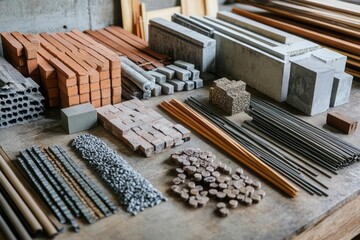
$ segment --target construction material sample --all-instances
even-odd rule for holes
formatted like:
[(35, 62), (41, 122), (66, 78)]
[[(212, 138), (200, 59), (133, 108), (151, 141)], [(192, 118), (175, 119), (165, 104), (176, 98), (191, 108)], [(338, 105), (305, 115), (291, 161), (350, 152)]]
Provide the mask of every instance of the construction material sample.
[(226, 78), (222, 78), (214, 81), (213, 86), (209, 90), (209, 102), (217, 106), (227, 113), (227, 114), (232, 115), (248, 110), (250, 103), (250, 93), (246, 92), (246, 84), (241, 81), (230, 80)]
[(119, 138), (123, 141), (134, 151), (138, 150), (147, 157), (148, 157), (182, 144), (186, 141), (190, 141), (190, 131), (179, 124), (173, 124), (151, 108), (146, 108), (144, 104), (138, 99), (134, 99), (113, 106), (111, 105), (97, 109), (99, 120), (106, 130), (110, 131), (115, 137)]
[(182, 151), (177, 152), (170, 157), (178, 167), (175, 170), (177, 176), (173, 179), (171, 189), (180, 198), (188, 203), (190, 207), (195, 208), (205, 207), (212, 197), (217, 202), (217, 211), (222, 218), (228, 215), (223, 212), (228, 212), (228, 208), (237, 208), (238, 204), (249, 205), (253, 203), (258, 203), (265, 197), (265, 193), (261, 188), (261, 183), (258, 181), (254, 181), (245, 174), (242, 168), (238, 168), (233, 171), (229, 166), (216, 159), (216, 156), (210, 152), (197, 149), (193, 149), (189, 148)]
[(126, 210), (134, 215), (148, 207), (152, 207), (159, 204), (167, 199), (162, 194), (153, 187), (151, 183), (144, 178), (136, 171), (120, 156), (116, 152), (110, 148), (101, 140), (94, 136), (87, 134), (76, 137), (71, 145), (80, 153), (83, 158), (87, 160), (90, 166), (95, 169), (100, 176), (115, 193)]
[(82, 104), (75, 106), (67, 108), (61, 110), (61, 115), (62, 125), (68, 134), (70, 134), (90, 129), (97, 126), (97, 112), (93, 105), (89, 103), (84, 103), (86, 104)]
[(36, 146), (20, 151), (20, 156), (18, 159), (20, 165), (28, 177), (33, 186), (37, 191), (61, 223), (70, 223), (74, 231), (79, 232), (80, 228), (75, 218), (82, 217), (89, 223), (93, 223), (97, 220), (111, 215), (117, 211), (116, 207), (107, 197), (82, 171), (62, 148), (58, 146), (51, 147), (48, 149), (42, 149)]
[(326, 123), (331, 126), (337, 129), (346, 134), (350, 134), (356, 131), (358, 122), (356, 119), (350, 117), (338, 112), (334, 112), (332, 113), (328, 113), (327, 116)]
[(0, 128), (8, 127), (20, 124), (24, 124), (39, 119), (43, 115), (44, 109), (43, 102), (44, 104), (44, 99), (39, 90), (39, 85), (30, 78), (25, 78), (11, 65), (7, 62), (4, 58), (0, 57)]
[(149, 47), (158, 52), (169, 55), (174, 59), (178, 59), (189, 62), (194, 63), (195, 67), (202, 72), (215, 72), (215, 66), (216, 42), (212, 39), (175, 23), (159, 18), (150, 19), (149, 34)]

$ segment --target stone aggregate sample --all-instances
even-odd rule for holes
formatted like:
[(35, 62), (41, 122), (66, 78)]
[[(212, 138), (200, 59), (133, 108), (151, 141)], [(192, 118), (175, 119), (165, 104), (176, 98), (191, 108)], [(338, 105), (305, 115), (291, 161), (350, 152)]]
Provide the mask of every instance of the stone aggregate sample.
[(102, 107), (97, 109), (98, 114), (98, 118), (101, 124), (116, 137), (120, 139), (130, 147), (134, 151), (139, 151), (147, 157), (148, 157), (182, 144), (186, 141), (190, 141), (190, 131), (181, 125), (179, 124), (173, 124), (151, 108), (147, 108), (138, 98), (118, 104)]
[(183, 201), (187, 202), (190, 207), (194, 208), (205, 207), (211, 198), (217, 202), (216, 206), (219, 216), (224, 217), (228, 216), (230, 209), (238, 208), (238, 204), (247, 205), (260, 202), (265, 197), (265, 193), (261, 188), (260, 182), (251, 180), (244, 172), (241, 167), (233, 171), (229, 166), (217, 160), (215, 155), (208, 151), (202, 151), (199, 149), (188, 148), (170, 155), (177, 166), (175, 170), (177, 177), (173, 178), (171, 189), (175, 195), (179, 196)]
[(21, 151), (18, 160), (21, 166), (32, 184), (55, 215), (62, 224), (67, 222), (71, 224), (74, 231), (78, 232), (80, 228), (75, 218), (84, 217), (88, 223), (92, 224), (99, 219), (109, 216), (118, 211), (117, 208), (102, 191), (98, 186), (89, 179), (62, 148), (58, 146), (50, 147), (48, 151), (37, 146), (34, 146)]
[(11, 65), (7, 62), (4, 58), (0, 57), (0, 128), (10, 127), (19, 124), (24, 124), (39, 119), (44, 112), (44, 99), (39, 90), (39, 85), (30, 78), (25, 78)]
[(246, 92), (245, 87), (246, 89), (246, 84), (241, 81), (230, 80), (226, 78), (222, 78), (215, 81), (209, 91), (209, 101), (213, 104), (224, 110), (228, 115), (233, 115), (246, 110), (249, 109), (250, 103), (250, 93)]
[(101, 139), (89, 134), (77, 136), (71, 145), (80, 153), (83, 158), (87, 160), (90, 166), (95, 169), (100, 176), (115, 193), (126, 210), (134, 215), (146, 208), (156, 206), (167, 199), (157, 190), (153, 187), (151, 183), (144, 178), (126, 162), (123, 158), (110, 148)]

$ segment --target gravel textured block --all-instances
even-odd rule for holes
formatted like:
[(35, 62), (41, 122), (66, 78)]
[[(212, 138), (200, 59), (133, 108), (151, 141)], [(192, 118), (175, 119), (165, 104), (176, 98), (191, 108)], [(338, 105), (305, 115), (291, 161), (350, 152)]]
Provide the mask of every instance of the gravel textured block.
[(185, 86), (185, 82), (184, 81), (180, 81), (180, 80), (175, 79), (173, 80), (168, 80), (167, 82), (172, 85), (174, 86), (174, 91), (178, 92), (179, 91), (183, 91)]

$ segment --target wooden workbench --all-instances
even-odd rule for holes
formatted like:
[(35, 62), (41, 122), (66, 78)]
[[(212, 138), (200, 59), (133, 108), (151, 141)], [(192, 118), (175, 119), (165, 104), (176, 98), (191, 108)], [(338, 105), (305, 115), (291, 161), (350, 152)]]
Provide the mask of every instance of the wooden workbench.
[[(329, 197), (311, 196), (301, 189), (298, 197), (291, 199), (283, 195), (268, 184), (260, 179), (267, 194), (264, 200), (258, 204), (247, 207), (243, 206), (231, 211), (229, 217), (224, 219), (218, 217), (214, 214), (215, 204), (212, 200), (205, 208), (193, 210), (187, 207), (183, 202), (171, 195), (169, 189), (173, 176), (171, 171), (174, 167), (168, 159), (172, 152), (187, 147), (198, 147), (204, 150), (212, 151), (220, 159), (234, 168), (241, 165), (230, 158), (211, 144), (194, 133), (191, 141), (179, 147), (150, 158), (144, 158), (128, 150), (123, 144), (100, 126), (87, 132), (99, 137), (120, 154), (137, 170), (168, 198), (166, 202), (133, 216), (121, 209), (117, 214), (102, 220), (92, 225), (82, 224), (80, 233), (74, 233), (68, 230), (58, 235), (55, 239), (92, 239), (165, 239), (169, 240), (186, 239), (283, 239), (296, 237), (300, 239), (350, 239), (360, 233), (360, 163), (355, 164), (341, 171), (330, 179), (325, 177), (320, 179), (330, 187)], [(67, 135), (60, 125), (59, 114), (51, 112), (45, 119), (26, 125), (13, 127), (6, 129), (0, 129), (0, 143), (11, 158), (15, 158), (19, 150), (34, 144), (46, 146), (58, 144), (65, 148), (84, 169), (89, 174), (98, 180), (95, 174), (87, 166), (84, 160), (78, 158), (70, 145), (71, 141), (77, 134)], [(360, 82), (354, 82), (350, 103), (330, 111), (339, 110), (345, 112), (355, 118), (360, 119)], [(156, 106), (160, 101), (175, 97), (181, 99), (191, 95), (205, 101), (208, 94), (207, 89), (204, 89), (151, 99), (143, 102), (161, 112)], [(301, 117), (317, 126), (328, 130), (336, 131), (325, 126), (326, 113), (313, 117)], [(360, 146), (360, 129), (351, 136), (335, 133), (339, 137)], [(230, 119), (239, 122), (247, 115), (239, 114)], [(246, 172), (254, 179), (258, 179), (256, 175), (245, 168)], [(116, 201), (115, 197), (106, 189), (106, 193)]]

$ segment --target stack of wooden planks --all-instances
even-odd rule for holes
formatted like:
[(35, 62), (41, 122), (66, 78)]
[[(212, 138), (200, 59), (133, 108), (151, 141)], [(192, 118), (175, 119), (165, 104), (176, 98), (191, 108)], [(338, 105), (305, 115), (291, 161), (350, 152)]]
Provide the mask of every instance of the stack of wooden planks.
[(317, 0), (302, 0), (298, 1), (290, 0), (281, 1), (275, 0), (265, 1), (242, 0), (238, 0), (238, 2), (249, 4), (262, 9), (266, 11), (260, 11), (252, 12), (241, 9), (237, 7), (233, 8), (233, 12), (263, 23), (314, 41), (338, 52), (348, 57), (347, 66), (347, 72), (360, 78), (360, 6), (354, 4), (346, 3), (336, 0), (323, 1)]
[(145, 39), (145, 28), (144, 23), (145, 11), (145, 5), (143, 2), (142, 4), (140, 0), (122, 0), (120, 1), (121, 5), (121, 8), (122, 24), (125, 30), (129, 32), (134, 34), (142, 39)]
[(96, 41), (104, 45), (116, 53), (121, 56), (126, 56), (132, 61), (146, 70), (151, 70), (158, 67), (163, 67), (170, 59), (168, 55), (162, 54), (150, 49), (147, 42), (123, 29), (123, 28), (115, 26), (111, 26), (103, 29), (97, 30), (89, 30), (84, 32)]
[(25, 75), (29, 75), (40, 82), (41, 90), (46, 99), (47, 107), (67, 107), (83, 103), (90, 102), (96, 107), (104, 106), (110, 104), (115, 104), (121, 102), (121, 64), (116, 53), (95, 41), (87, 35), (77, 30), (65, 33), (61, 33), (21, 34), (17, 32), (7, 33), (1, 33), (1, 37), (5, 56), (7, 60)]

